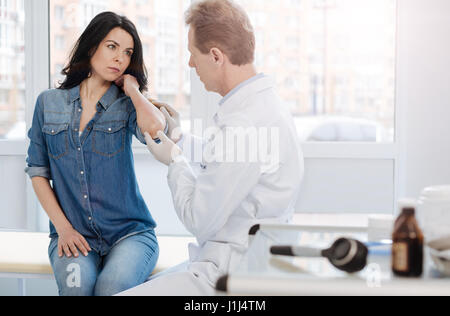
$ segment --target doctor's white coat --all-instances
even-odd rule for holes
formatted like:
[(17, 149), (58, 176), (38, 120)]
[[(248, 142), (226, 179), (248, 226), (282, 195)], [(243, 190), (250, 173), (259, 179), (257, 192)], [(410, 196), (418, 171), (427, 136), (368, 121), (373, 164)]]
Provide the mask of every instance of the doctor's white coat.
[[(262, 76), (241, 88), (223, 103), (214, 117), (215, 128), (203, 145), (203, 160), (198, 173), (194, 171), (195, 162), (190, 162), (187, 158), (178, 159), (169, 166), (168, 183), (172, 193), (175, 209), (180, 220), (197, 239), (197, 244), (189, 244), (189, 262), (153, 277), (146, 283), (123, 293), (129, 295), (212, 295), (218, 278), (234, 270), (238, 265), (248, 247), (248, 232), (252, 225), (266, 223), (288, 223), (292, 218), (304, 170), (303, 156), (292, 117), (288, 109), (281, 101), (276, 93), (273, 82), (268, 76)], [(185, 135), (183, 148), (190, 146), (195, 138)], [(243, 144), (235, 140), (243, 135), (239, 132), (244, 132), (247, 142)], [(259, 137), (255, 144), (255, 130)]]

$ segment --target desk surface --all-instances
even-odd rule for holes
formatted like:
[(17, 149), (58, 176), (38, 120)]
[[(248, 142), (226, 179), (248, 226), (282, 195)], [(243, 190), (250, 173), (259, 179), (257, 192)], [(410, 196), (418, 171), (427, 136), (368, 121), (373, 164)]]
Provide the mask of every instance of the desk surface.
[(13, 232), (0, 232), (0, 271), (8, 273), (19, 273), (42, 274), (53, 274), (53, 273), (48, 256), (48, 247), (50, 240), (47, 233)]
[(369, 248), (368, 264), (365, 269), (358, 273), (350, 275), (333, 267), (326, 258), (305, 258), (278, 256), (272, 255), (269, 250), (272, 245), (294, 245), (327, 248), (339, 237), (349, 237), (367, 242), (367, 234), (363, 229), (321, 228), (309, 228), (298, 226), (275, 226), (263, 225), (253, 238), (248, 251), (238, 269), (228, 276), (226, 285), (228, 293), (232, 295), (450, 295), (450, 279), (441, 277), (431, 266), (429, 261), (425, 256), (424, 273), (423, 278), (409, 279), (395, 277), (391, 272), (390, 244)]

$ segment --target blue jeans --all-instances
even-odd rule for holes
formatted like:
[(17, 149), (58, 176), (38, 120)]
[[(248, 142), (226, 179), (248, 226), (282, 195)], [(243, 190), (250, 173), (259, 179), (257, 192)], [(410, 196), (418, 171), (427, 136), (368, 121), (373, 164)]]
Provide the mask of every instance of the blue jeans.
[(147, 280), (156, 265), (159, 253), (159, 248), (155, 234), (152, 230), (145, 232), (130, 236), (120, 241), (113, 246), (109, 253), (104, 256), (100, 256), (96, 251), (92, 250), (86, 257), (80, 252), (78, 258), (64, 256), (60, 258), (58, 255), (58, 238), (53, 238), (50, 243), (49, 248), (49, 256), (59, 291), (59, 295), (64, 296), (110, 296), (131, 288), (141, 284)]

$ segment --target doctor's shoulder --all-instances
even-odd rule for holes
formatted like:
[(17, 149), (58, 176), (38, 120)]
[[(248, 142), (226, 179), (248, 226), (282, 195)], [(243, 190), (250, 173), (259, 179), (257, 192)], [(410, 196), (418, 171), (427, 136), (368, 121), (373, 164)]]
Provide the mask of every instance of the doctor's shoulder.
[(246, 101), (248, 107), (254, 108), (265, 113), (270, 112), (277, 111), (280, 106), (285, 102), (281, 99), (274, 89), (267, 89), (257, 94), (250, 96)]
[(225, 117), (222, 118), (221, 125), (221, 130), (225, 132), (226, 131), (232, 129), (247, 129), (252, 127), (256, 127), (255, 120), (255, 119), (248, 114), (245, 110), (243, 110), (238, 113), (234, 113)]

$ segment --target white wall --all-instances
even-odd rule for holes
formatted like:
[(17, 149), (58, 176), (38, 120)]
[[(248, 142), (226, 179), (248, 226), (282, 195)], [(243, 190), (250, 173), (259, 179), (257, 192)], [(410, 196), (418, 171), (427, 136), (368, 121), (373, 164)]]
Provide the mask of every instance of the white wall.
[(167, 172), (168, 168), (155, 160), (149, 152), (135, 155), (135, 168), (141, 192), (154, 219), (158, 225), (156, 231), (157, 235), (190, 235), (181, 223), (174, 210), (171, 194), (167, 184)]
[(394, 189), (394, 160), (372, 159), (329, 159), (311, 158), (305, 160), (305, 175), (298, 202), (296, 209), (297, 213), (393, 213)]
[(399, 0), (398, 45), (398, 71), (397, 75), (398, 89), (398, 100), (401, 104), (402, 110), (400, 120), (403, 137), (400, 149), (404, 162), (400, 165), (400, 177), (401, 181), (399, 189), (401, 196), (417, 197), (424, 186), (440, 184), (450, 184), (450, 12), (450, 0)]
[(8, 227), (21, 229), (25, 228), (27, 223), (25, 186), (26, 184), (24, 174), (24, 162), (16, 156), (0, 156), (0, 227)]

